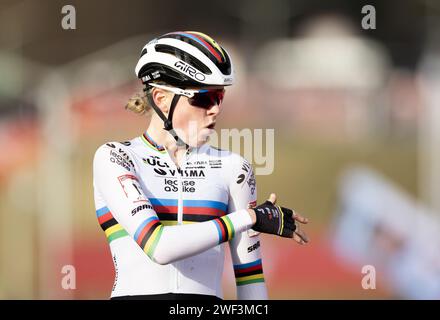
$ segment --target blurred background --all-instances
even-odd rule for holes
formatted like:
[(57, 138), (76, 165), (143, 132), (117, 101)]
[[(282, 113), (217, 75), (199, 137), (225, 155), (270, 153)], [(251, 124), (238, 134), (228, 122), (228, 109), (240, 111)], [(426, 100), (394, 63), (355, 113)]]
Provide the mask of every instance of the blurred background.
[[(0, 299), (108, 299), (113, 283), (113, 264), (105, 237), (97, 221), (93, 202), (92, 159), (97, 147), (107, 141), (124, 141), (140, 135), (145, 128), (146, 119), (123, 110), (128, 98), (143, 88), (133, 72), (141, 49), (150, 39), (167, 32), (179, 30), (197, 30), (211, 35), (229, 51), (235, 63), (237, 84), (228, 89), (219, 128), (275, 129), (275, 167), (272, 174), (257, 176), (259, 203), (275, 190), (281, 202), (310, 218), (311, 224), (306, 227), (312, 241), (308, 246), (296, 246), (290, 241), (262, 235), (263, 267), (271, 299), (440, 299), (440, 4), (433, 0), (392, 1), (254, 0), (213, 2), (199, 1), (117, 1), (0, 0), (0, 207)], [(230, 257), (227, 253), (224, 277), (224, 298), (235, 299), (235, 286)], [(76, 30), (64, 30), (61, 25), (63, 5), (73, 5), (76, 10)], [(64, 290), (61, 284), (65, 265), (75, 266), (76, 285), (74, 290)], [(364, 5), (375, 6), (376, 29), (363, 29)], [(376, 271), (375, 289), (363, 289), (364, 265), (374, 266)]]

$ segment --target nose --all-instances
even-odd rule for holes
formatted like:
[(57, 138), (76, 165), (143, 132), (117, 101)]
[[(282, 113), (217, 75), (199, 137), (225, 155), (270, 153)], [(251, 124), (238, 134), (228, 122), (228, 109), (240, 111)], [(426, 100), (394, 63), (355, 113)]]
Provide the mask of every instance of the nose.
[(216, 104), (211, 107), (206, 110), (208, 110), (207, 113), (209, 115), (216, 115), (220, 112), (220, 108), (218, 104)]

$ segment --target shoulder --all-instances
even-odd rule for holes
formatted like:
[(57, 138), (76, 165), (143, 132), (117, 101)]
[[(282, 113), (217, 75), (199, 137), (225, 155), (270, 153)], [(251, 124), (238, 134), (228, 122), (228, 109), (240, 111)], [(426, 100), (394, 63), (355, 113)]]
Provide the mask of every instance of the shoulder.
[(96, 165), (108, 163), (112, 163), (120, 166), (129, 171), (135, 171), (135, 166), (133, 160), (132, 152), (131, 147), (132, 141), (118, 142), (113, 141), (111, 142), (107, 142), (98, 147), (95, 153), (94, 158), (94, 165)]
[(111, 142), (107, 142), (98, 147), (95, 153), (95, 157), (103, 153), (112, 155), (117, 154), (123, 155), (128, 158), (130, 158), (129, 157), (131, 153), (131, 141), (119, 142), (113, 141)]

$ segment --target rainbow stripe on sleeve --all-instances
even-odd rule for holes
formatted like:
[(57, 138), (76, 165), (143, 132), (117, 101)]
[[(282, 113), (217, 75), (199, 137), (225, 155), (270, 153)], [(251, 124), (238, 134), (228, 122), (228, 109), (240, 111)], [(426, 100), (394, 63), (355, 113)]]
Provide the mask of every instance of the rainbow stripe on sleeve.
[(129, 235), (115, 219), (108, 208), (109, 207), (104, 207), (96, 211), (98, 220), (101, 226), (104, 231), (106, 236), (109, 243), (116, 239)]
[(235, 233), (235, 231), (232, 223), (230, 219), (227, 215), (226, 215), (219, 218), (212, 220), (214, 223), (217, 229), (219, 238), (219, 244), (223, 242), (224, 242), (228, 241), (234, 237)]
[(144, 251), (152, 260), (153, 258), (154, 252), (158, 242), (162, 234), (164, 227), (160, 221), (156, 216), (154, 216), (149, 218), (142, 222), (135, 233), (134, 238), (136, 242)]
[[(152, 258), (158, 242), (163, 231), (163, 226), (157, 217), (150, 217), (140, 224), (134, 236), (134, 239), (139, 246), (143, 249), (150, 258)], [(99, 222), (106, 235), (107, 239), (109, 243), (119, 238), (129, 235), (123, 227), (116, 221), (107, 206), (96, 211)]]
[(256, 261), (244, 264), (234, 265), (234, 272), (236, 280), (236, 285), (239, 286), (244, 285), (261, 282), (264, 282), (264, 278), (261, 259), (256, 260)]

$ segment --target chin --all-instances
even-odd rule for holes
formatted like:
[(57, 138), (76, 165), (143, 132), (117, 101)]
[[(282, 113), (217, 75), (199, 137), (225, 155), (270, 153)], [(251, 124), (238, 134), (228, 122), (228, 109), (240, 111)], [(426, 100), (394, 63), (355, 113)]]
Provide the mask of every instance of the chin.
[(185, 139), (184, 142), (189, 146), (194, 148), (195, 147), (200, 147), (205, 144), (205, 143), (209, 141), (209, 136), (206, 136), (202, 137), (198, 137), (196, 142), (195, 139)]
[(209, 142), (210, 138), (210, 136), (203, 136), (199, 138), (197, 142), (197, 146), (195, 147), (200, 147), (206, 143)]

